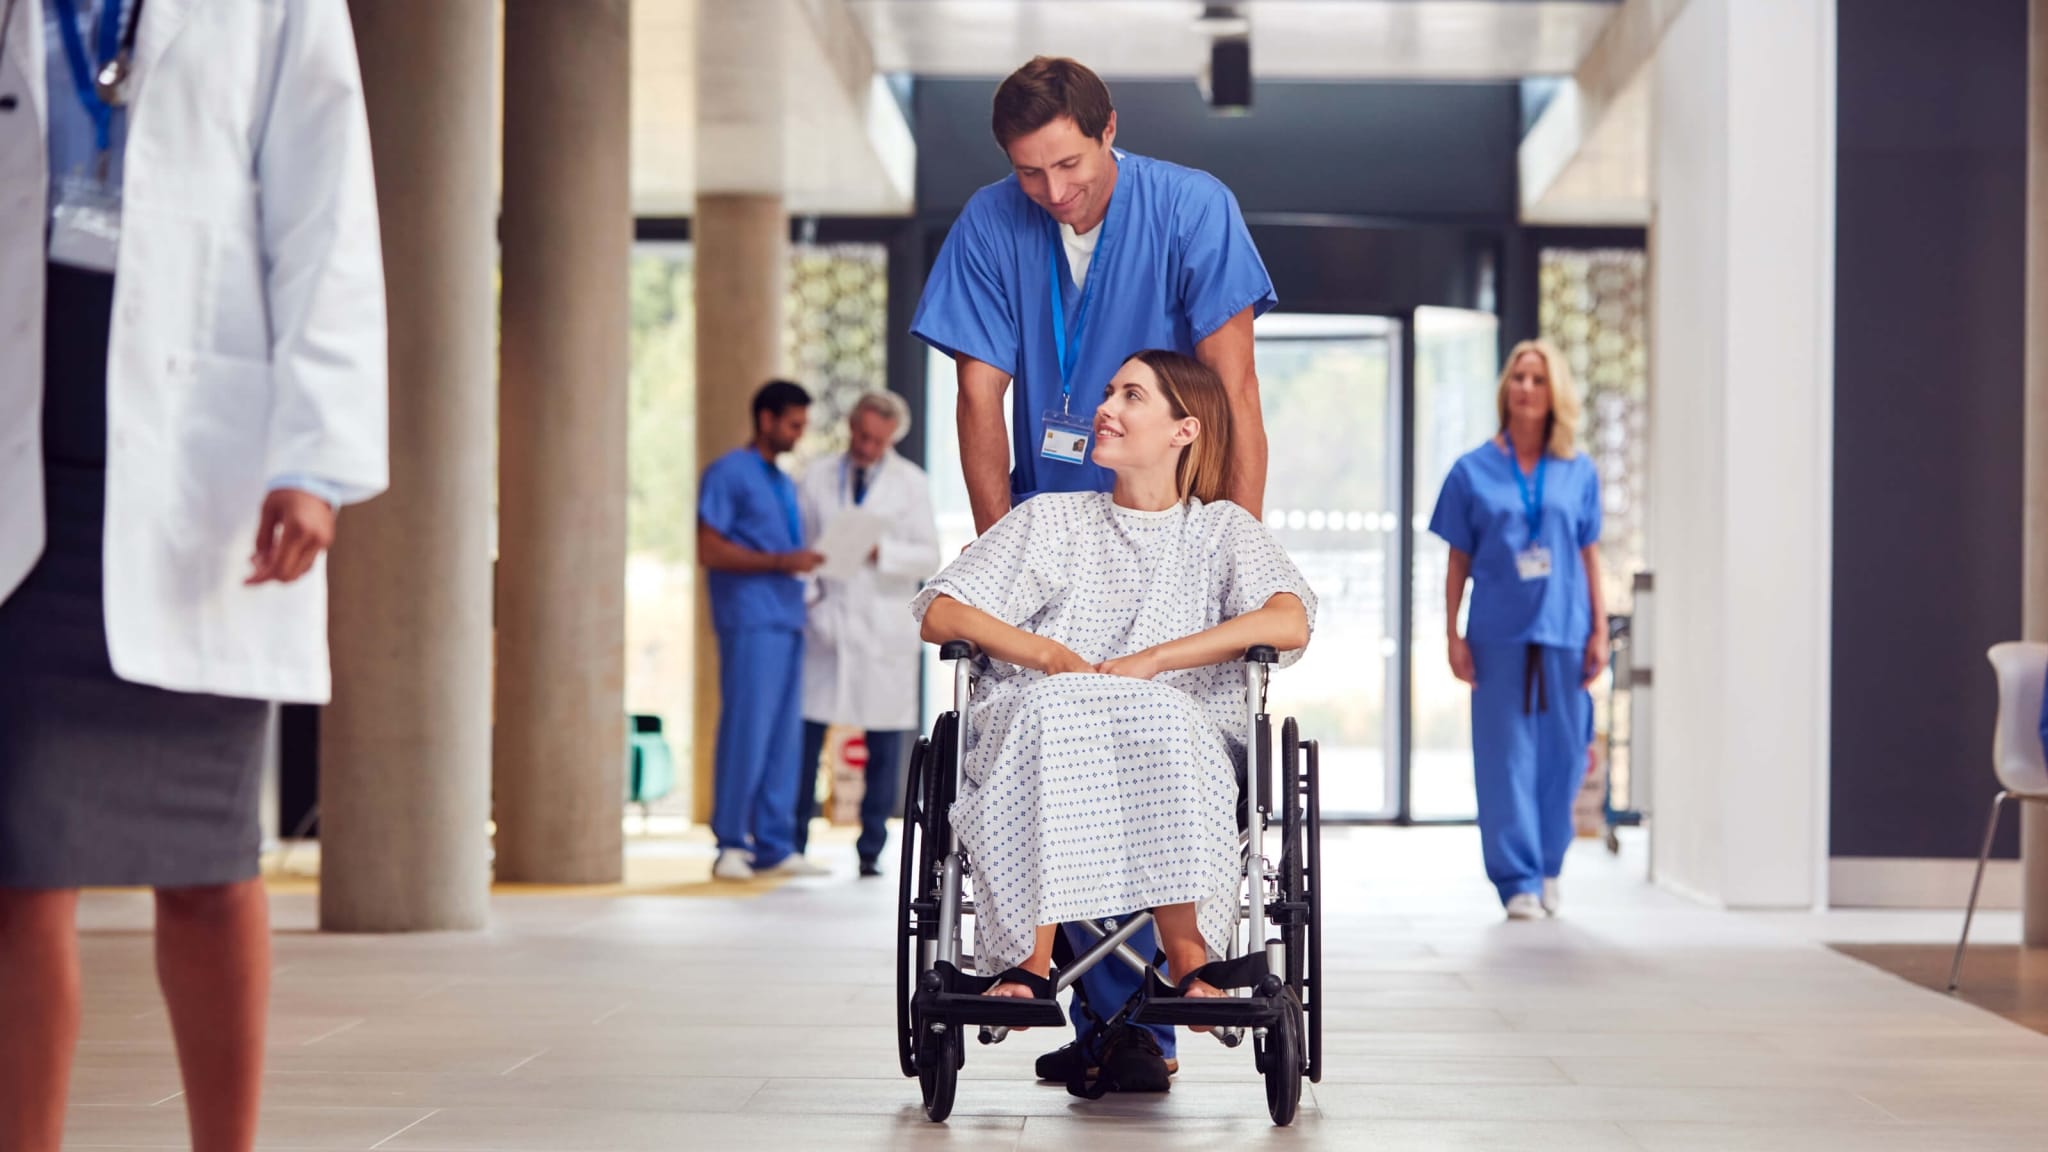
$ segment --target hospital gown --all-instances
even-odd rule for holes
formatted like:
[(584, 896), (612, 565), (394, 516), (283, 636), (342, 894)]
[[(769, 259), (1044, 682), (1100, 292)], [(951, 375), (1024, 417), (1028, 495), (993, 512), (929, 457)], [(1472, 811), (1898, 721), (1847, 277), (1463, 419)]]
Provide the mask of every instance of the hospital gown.
[[(1237, 845), (1237, 768), (1247, 744), (1244, 666), (1238, 662), (1166, 673), (1151, 681), (1092, 673), (1055, 676), (986, 658), (972, 701), (961, 794), (950, 815), (975, 871), (977, 968), (994, 974), (1028, 957), (1036, 927), (1195, 901), (1211, 954), (1224, 953), (1241, 869)], [(1285, 592), (1301, 598), (1313, 623), (1316, 602), (1299, 571), (1262, 524), (1235, 504), (1190, 502), (1159, 513), (1117, 508), (1107, 493), (1041, 494), (1016, 508), (931, 582), (912, 605), (918, 618), (942, 594), (1032, 633), (1058, 641), (1092, 664), (1210, 629)]]

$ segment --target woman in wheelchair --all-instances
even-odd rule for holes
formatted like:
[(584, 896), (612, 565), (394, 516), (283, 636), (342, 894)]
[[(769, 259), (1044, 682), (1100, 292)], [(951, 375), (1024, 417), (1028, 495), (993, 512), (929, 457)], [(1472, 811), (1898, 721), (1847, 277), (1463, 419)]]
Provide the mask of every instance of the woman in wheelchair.
[(1107, 387), (1094, 419), (1094, 462), (1116, 474), (1113, 492), (1045, 493), (1017, 506), (931, 582), (912, 605), (927, 642), (971, 641), (983, 665), (969, 711), (961, 793), (949, 817), (975, 872), (976, 968), (1000, 975), (988, 995), (1050, 998), (1054, 934), (1060, 923), (1153, 910), (1170, 974), (1187, 997), (1224, 995), (1191, 975), (1223, 951), (1239, 898), (1238, 766), (1249, 742), (1242, 657), (1253, 645), (1273, 646), (1291, 664), (1309, 642), (1316, 600), (1298, 570), (1260, 520), (1226, 499), (1232, 423), (1219, 376), (1190, 357), (1149, 350), (1127, 360)]

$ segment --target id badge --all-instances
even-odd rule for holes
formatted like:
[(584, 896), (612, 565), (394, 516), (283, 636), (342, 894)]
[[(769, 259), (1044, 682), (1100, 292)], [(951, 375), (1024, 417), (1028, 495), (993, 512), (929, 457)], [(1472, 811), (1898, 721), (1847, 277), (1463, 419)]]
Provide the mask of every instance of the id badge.
[(1540, 545), (1534, 545), (1518, 553), (1516, 559), (1517, 568), (1521, 580), (1526, 581), (1545, 579), (1552, 574), (1552, 561), (1549, 549)]
[(1061, 412), (1048, 412), (1043, 416), (1044, 432), (1041, 451), (1042, 458), (1073, 464), (1085, 462), (1092, 438), (1092, 425)]
[(51, 215), (49, 257), (53, 262), (90, 271), (112, 273), (116, 268), (122, 220), (122, 200), (120, 190), (83, 174), (75, 174), (58, 180), (55, 203)]

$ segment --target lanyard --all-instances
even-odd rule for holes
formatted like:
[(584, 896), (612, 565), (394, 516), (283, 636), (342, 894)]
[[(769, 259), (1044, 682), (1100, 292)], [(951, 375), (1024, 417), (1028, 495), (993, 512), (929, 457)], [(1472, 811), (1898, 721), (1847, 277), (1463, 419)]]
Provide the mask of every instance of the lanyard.
[(97, 148), (103, 155), (111, 149), (114, 105), (108, 98), (126, 76), (126, 59), (132, 52), (143, 0), (137, 0), (124, 34), (121, 17), (122, 0), (104, 0), (97, 24), (97, 70), (87, 58), (75, 0), (54, 0), (63, 45), (79, 100), (94, 124)]
[(1547, 448), (1540, 456), (1534, 471), (1534, 486), (1532, 491), (1529, 479), (1525, 477), (1510, 442), (1510, 465), (1521, 495), (1529, 530), (1529, 543), (1532, 547), (1538, 543), (1541, 522), (1545, 477), (1549, 454)]
[(793, 488), (785, 475), (773, 460), (761, 458), (768, 473), (768, 481), (774, 495), (784, 514), (786, 525), (789, 530), (793, 548), (802, 548), (804, 543), (800, 515)]
[[(1084, 338), (1093, 295), (1105, 267), (1107, 251), (1106, 237), (1098, 238), (1097, 249), (1076, 310), (1073, 335), (1070, 343), (1060, 273), (1060, 251), (1063, 245), (1059, 225), (1053, 221), (1049, 244), (1049, 274), (1050, 304), (1062, 391), (1062, 415), (1071, 415), (1072, 378), (1081, 343)], [(1106, 228), (1106, 218), (1098, 227)]]

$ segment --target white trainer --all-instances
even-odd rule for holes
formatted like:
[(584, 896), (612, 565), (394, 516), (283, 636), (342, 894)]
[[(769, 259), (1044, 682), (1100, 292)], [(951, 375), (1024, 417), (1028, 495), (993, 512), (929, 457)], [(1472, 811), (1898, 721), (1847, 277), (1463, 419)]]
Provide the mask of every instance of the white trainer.
[(1538, 896), (1533, 893), (1518, 893), (1507, 901), (1505, 908), (1507, 918), (1512, 921), (1543, 920), (1547, 915)]
[(1544, 879), (1541, 900), (1541, 904), (1545, 912), (1552, 917), (1558, 915), (1561, 907), (1561, 894), (1559, 878), (1554, 877)]
[(743, 881), (753, 879), (756, 873), (752, 867), (747, 853), (739, 849), (728, 848), (720, 851), (712, 870), (713, 879), (729, 881)]
[(769, 877), (804, 878), (812, 878), (829, 876), (833, 873), (829, 867), (810, 861), (807, 857), (800, 855), (790, 855), (770, 868), (754, 870), (754, 875)]

